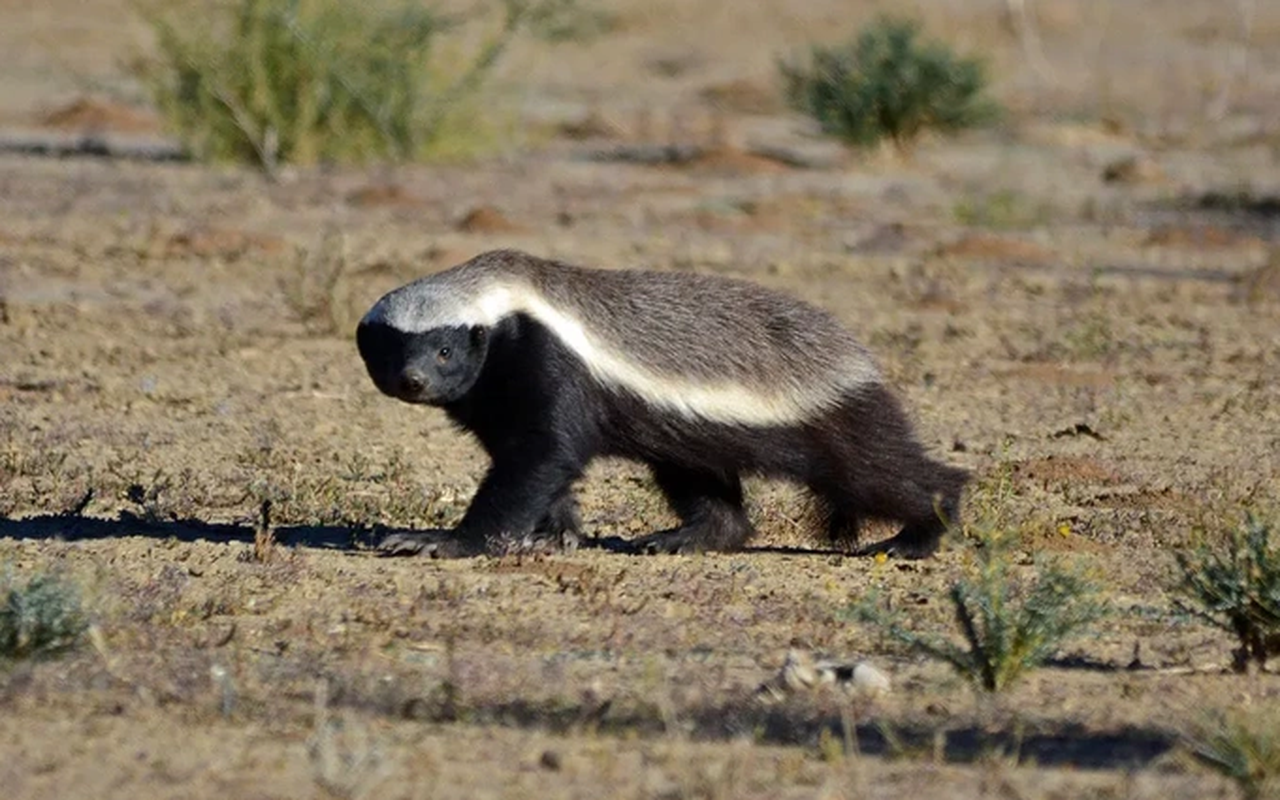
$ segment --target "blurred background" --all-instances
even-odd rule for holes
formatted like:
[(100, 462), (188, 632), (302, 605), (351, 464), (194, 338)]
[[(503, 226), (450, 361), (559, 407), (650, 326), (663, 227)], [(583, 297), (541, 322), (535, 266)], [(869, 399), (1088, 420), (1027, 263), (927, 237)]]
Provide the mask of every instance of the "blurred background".
[[(457, 24), (430, 35), (431, 85), (436, 89), (462, 74), (494, 36), (512, 6), (532, 9), (484, 77), (483, 102), (488, 124), (507, 129), (484, 143), (488, 152), (537, 147), (566, 125), (580, 135), (592, 132), (577, 123), (594, 111), (603, 117), (601, 132), (646, 139), (679, 138), (716, 110), (732, 118), (731, 134), (768, 138), (769, 118), (783, 108), (777, 62), (814, 45), (844, 42), (883, 11), (916, 18), (955, 50), (988, 61), (990, 89), (1015, 124), (1038, 120), (1100, 121), (1137, 136), (1234, 144), (1262, 136), (1274, 144), (1280, 112), (1280, 6), (1257, 0), (938, 0), (926, 2), (791, 2), (560, 0), (511, 4), (443, 1), (426, 5), (438, 20)], [(141, 68), (165, 55), (159, 17), (206, 48), (216, 40), (229, 49), (228, 22), (247, 8), (266, 14), (296, 6), (304, 21), (343, 5), (323, 0), (193, 4), (107, 0), (55, 0), (37, 4), (6, 0), (0, 8), (0, 123), (9, 128), (97, 129), (132, 134), (166, 132), (166, 118)], [(378, 0), (362, 16), (402, 13), (400, 5)], [(359, 28), (344, 23), (331, 33), (335, 42)], [(451, 100), (475, 105), (475, 91)]]

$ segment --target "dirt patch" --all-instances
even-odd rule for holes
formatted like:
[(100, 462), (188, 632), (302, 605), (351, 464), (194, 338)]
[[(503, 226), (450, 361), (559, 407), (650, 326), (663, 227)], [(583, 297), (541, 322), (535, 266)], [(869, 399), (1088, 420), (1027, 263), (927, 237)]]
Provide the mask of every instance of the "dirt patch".
[(1046, 264), (1054, 262), (1058, 257), (1050, 250), (1035, 243), (1010, 237), (981, 233), (966, 234), (954, 242), (939, 247), (936, 253), (940, 256), (977, 261), (1002, 263), (1029, 264)]
[(1161, 510), (1190, 517), (1206, 510), (1205, 499), (1193, 497), (1168, 487), (1154, 489), (1150, 488), (1115, 489), (1098, 493), (1090, 499), (1089, 504), (1112, 509)]
[(619, 139), (624, 137), (626, 132), (622, 125), (607, 117), (596, 109), (579, 119), (561, 124), (558, 129), (559, 135), (574, 141), (605, 140)]
[(1108, 485), (1118, 483), (1123, 480), (1118, 471), (1112, 466), (1093, 458), (1049, 455), (1048, 457), (1023, 461), (1013, 464), (1013, 475), (1020, 480), (1039, 484), (1046, 489), (1066, 484), (1093, 484)]
[(759, 200), (751, 200), (717, 204), (711, 207), (697, 208), (688, 215), (698, 227), (706, 231), (735, 231), (744, 233), (786, 229), (799, 224), (797, 217), (804, 216), (790, 199), (784, 197)]
[(378, 207), (407, 208), (415, 208), (425, 205), (425, 201), (399, 184), (393, 183), (377, 183), (364, 186), (351, 191), (347, 196), (347, 202), (354, 206), (365, 208)]
[(1241, 233), (1218, 226), (1210, 225), (1193, 226), (1165, 225), (1152, 230), (1146, 238), (1146, 245), (1178, 248), (1219, 249), (1241, 248), (1256, 249), (1264, 248), (1264, 242), (1259, 237)]
[(481, 206), (468, 211), (457, 223), (455, 227), (459, 232), (484, 234), (499, 233), (515, 233), (527, 231), (526, 227), (510, 220), (499, 210), (490, 206)]
[(1117, 377), (1113, 371), (1101, 370), (1086, 367), (1078, 368), (1049, 363), (1026, 363), (1010, 369), (1000, 370), (1000, 376), (1053, 385), (1088, 388), (1107, 388), (1114, 385)]
[(1102, 171), (1101, 178), (1106, 183), (1131, 184), (1137, 185), (1150, 184), (1161, 184), (1168, 180), (1165, 170), (1155, 159), (1145, 155), (1130, 155), (1118, 159), (1107, 165)]
[(286, 251), (287, 243), (280, 237), (234, 229), (202, 225), (198, 225), (172, 234), (164, 240), (161, 249), (165, 257), (181, 257), (239, 259), (252, 254), (278, 254)]
[(777, 159), (764, 155), (749, 152), (729, 146), (719, 146), (710, 148), (687, 161), (683, 166), (697, 173), (728, 175), (757, 174), (773, 174), (791, 171), (791, 166)]
[(713, 108), (741, 114), (766, 115), (780, 113), (783, 109), (783, 103), (777, 88), (755, 80), (739, 79), (705, 87), (698, 93), (702, 100)]
[(1247, 303), (1264, 303), (1280, 301), (1280, 247), (1273, 252), (1267, 263), (1248, 271), (1237, 281), (1233, 296), (1239, 301)]
[(59, 130), (86, 133), (158, 133), (162, 128), (158, 118), (149, 111), (93, 98), (79, 98), (67, 105), (48, 112), (38, 119), (42, 126)]

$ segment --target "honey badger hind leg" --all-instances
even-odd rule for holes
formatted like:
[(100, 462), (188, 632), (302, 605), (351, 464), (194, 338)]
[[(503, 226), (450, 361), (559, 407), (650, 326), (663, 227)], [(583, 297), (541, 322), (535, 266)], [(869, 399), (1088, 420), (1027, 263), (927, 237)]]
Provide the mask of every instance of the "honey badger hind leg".
[(809, 484), (828, 511), (828, 535), (837, 546), (858, 545), (857, 523), (868, 518), (900, 523), (898, 534), (884, 541), (853, 551), (860, 555), (884, 554), (907, 559), (927, 558), (937, 552), (944, 534), (960, 520), (962, 491), (969, 478), (967, 471), (931, 459), (917, 438), (898, 400), (883, 386), (851, 394), (818, 428), (829, 444), (817, 478)]
[(933, 555), (939, 548), (943, 537), (949, 529), (959, 524), (962, 485), (967, 478), (967, 473), (944, 465), (933, 463), (928, 482), (913, 482), (900, 488), (903, 494), (912, 496), (902, 498), (900, 508), (910, 508), (910, 515), (899, 516), (904, 522), (898, 533), (888, 539), (860, 548), (856, 553), (863, 556), (882, 554), (907, 559), (922, 559)]
[(818, 519), (823, 523), (828, 541), (835, 547), (845, 550), (855, 550), (859, 543), (862, 521), (861, 517), (849, 503), (837, 504), (828, 500), (834, 493), (830, 491), (814, 490), (817, 501)]
[(738, 474), (724, 475), (666, 464), (657, 464), (652, 470), (656, 483), (682, 522), (678, 527), (644, 536), (632, 542), (632, 550), (644, 554), (667, 554), (718, 551), (727, 552), (741, 550), (755, 532), (744, 508), (741, 482)]
[(962, 488), (967, 476), (965, 472), (927, 459), (922, 456), (909, 475), (884, 474), (859, 487), (855, 504), (868, 517), (895, 521), (901, 524), (899, 531), (890, 538), (855, 550), (856, 554), (866, 556), (881, 554), (907, 559), (924, 559), (936, 553), (946, 532), (959, 522)]

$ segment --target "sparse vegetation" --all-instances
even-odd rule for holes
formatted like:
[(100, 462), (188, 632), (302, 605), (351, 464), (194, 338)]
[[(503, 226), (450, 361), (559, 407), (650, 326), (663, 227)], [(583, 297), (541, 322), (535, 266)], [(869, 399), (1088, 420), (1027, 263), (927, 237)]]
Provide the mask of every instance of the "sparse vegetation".
[(897, 613), (882, 608), (873, 598), (852, 607), (854, 618), (883, 627), (890, 636), (933, 658), (945, 661), (973, 685), (989, 693), (1006, 689), (1027, 672), (1042, 665), (1057, 652), (1065, 641), (1105, 614), (1105, 607), (1097, 598), (1097, 588), (1081, 571), (1069, 568), (1055, 560), (1041, 561), (1036, 565), (1034, 581), (1023, 580), (1016, 576), (1013, 548), (1017, 538), (999, 529), (974, 533), (972, 573), (951, 585), (948, 595), (964, 645), (951, 638), (911, 631)]
[(1082, 360), (1102, 360), (1114, 355), (1119, 347), (1119, 341), (1114, 331), (1111, 318), (1102, 309), (1092, 309), (1081, 315), (1061, 336), (1061, 349), (1070, 358)]
[(1258, 800), (1276, 796), (1280, 791), (1280, 709), (1265, 708), (1251, 711), (1236, 711), (1210, 716), (1192, 732), (1184, 737), (1187, 746), (1198, 760), (1236, 783), (1244, 800)]
[(395, 0), (361, 4), (330, 0), (236, 0), (217, 5), (144, 3), (139, 7), (156, 36), (159, 56), (136, 67), (154, 101), (187, 148), (200, 159), (252, 162), (271, 174), (281, 164), (308, 165), (325, 162), (357, 162), (375, 159), (407, 160), (470, 149), (477, 137), (472, 102), (511, 41), (531, 24), (553, 31), (574, 8), (567, 0), (502, 0), (502, 17), (495, 32), (467, 59), (448, 59), (462, 68), (445, 69), (439, 56), (443, 43), (463, 25), (463, 18), (446, 15), (431, 5)]
[(957, 200), (953, 207), (953, 214), (957, 222), (967, 226), (1001, 230), (1025, 230), (1043, 225), (1053, 218), (1054, 210), (1046, 203), (1010, 190), (1000, 190), (987, 194), (973, 194)]
[(351, 271), (346, 239), (338, 233), (329, 232), (317, 248), (298, 250), (292, 269), (282, 272), (279, 283), (282, 296), (292, 312), (309, 330), (318, 335), (349, 335), (354, 329), (357, 317), (352, 307), (349, 276)]
[(72, 583), (52, 574), (35, 574), (22, 583), (13, 576), (10, 566), (0, 569), (0, 661), (52, 656), (74, 647), (87, 629), (88, 623), (82, 607), (78, 588)]
[(888, 139), (904, 151), (926, 130), (950, 133), (987, 123), (999, 115), (996, 104), (984, 96), (987, 80), (983, 63), (976, 59), (958, 57), (946, 43), (922, 40), (920, 23), (907, 19), (884, 16), (868, 26), (850, 42), (832, 47), (814, 46), (807, 62), (782, 62), (779, 66), (789, 106), (817, 120), (824, 132), (856, 147), (872, 146)]
[(1180, 591), (1184, 598), (1178, 602), (1181, 608), (1236, 637), (1238, 644), (1233, 660), (1235, 671), (1246, 672), (1251, 663), (1262, 669), (1269, 657), (1280, 653), (1280, 549), (1271, 540), (1273, 524), (1250, 514), (1241, 525), (1231, 530), (1221, 543), (1202, 541), (1193, 548), (1175, 554), (1181, 573)]

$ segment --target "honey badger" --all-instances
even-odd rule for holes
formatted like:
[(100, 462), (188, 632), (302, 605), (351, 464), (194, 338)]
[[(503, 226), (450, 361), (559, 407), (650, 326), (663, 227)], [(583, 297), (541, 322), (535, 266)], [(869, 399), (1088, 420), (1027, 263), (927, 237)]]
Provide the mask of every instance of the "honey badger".
[(493, 461), (460, 524), (447, 539), (461, 553), (483, 553), (497, 542), (576, 539), (580, 523), (571, 487), (595, 457), (614, 456), (645, 462), (682, 524), (643, 537), (632, 544), (642, 553), (741, 549), (755, 531), (744, 509), (740, 475), (751, 474), (791, 480), (807, 486), (822, 505), (828, 536), (838, 546), (857, 545), (859, 525), (866, 518), (901, 522), (900, 532), (870, 550), (916, 559), (934, 553), (949, 522), (957, 519), (967, 472), (929, 459), (868, 351), (826, 311), (749, 282), (698, 274), (583, 268), (502, 249), (410, 283), (381, 297), (357, 326), (356, 344), (372, 381), (382, 393), (405, 402), (438, 406), (480, 442)]

